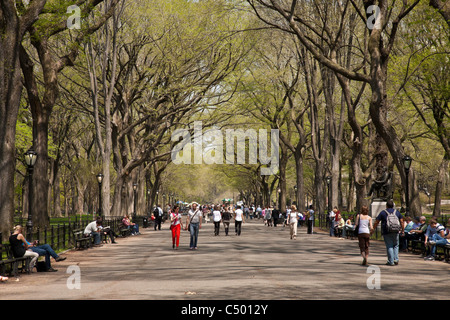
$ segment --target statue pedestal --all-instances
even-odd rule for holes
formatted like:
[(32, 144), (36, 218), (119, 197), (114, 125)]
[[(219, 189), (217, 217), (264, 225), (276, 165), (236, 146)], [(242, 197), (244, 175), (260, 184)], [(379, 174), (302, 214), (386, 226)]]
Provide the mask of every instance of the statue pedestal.
[(370, 208), (370, 214), (373, 219), (375, 219), (378, 215), (379, 213), (385, 209), (386, 209), (386, 201), (382, 199), (373, 199)]

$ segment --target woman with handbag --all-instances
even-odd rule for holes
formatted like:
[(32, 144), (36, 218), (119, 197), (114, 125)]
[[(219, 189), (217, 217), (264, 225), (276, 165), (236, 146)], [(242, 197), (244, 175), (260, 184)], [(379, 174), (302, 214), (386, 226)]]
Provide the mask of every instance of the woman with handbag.
[(178, 205), (175, 205), (170, 213), (170, 219), (171, 223), (170, 227), (172, 235), (172, 237), (173, 249), (174, 249), (178, 250), (180, 237), (181, 229), (183, 227), (181, 219), (182, 217), (183, 216), (179, 213), (179, 209)]
[(372, 218), (368, 214), (369, 211), (367, 206), (362, 206), (360, 214), (356, 217), (355, 222), (355, 233), (357, 234), (358, 238), (361, 255), (363, 259), (362, 265), (367, 265), (367, 260), (369, 255), (370, 237), (371, 232), (373, 229)]

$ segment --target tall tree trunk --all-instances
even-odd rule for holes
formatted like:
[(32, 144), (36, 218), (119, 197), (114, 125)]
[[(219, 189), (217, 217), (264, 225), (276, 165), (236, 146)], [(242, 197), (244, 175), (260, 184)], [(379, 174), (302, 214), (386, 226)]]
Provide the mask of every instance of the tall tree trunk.
[[(23, 86), (20, 64), (19, 48), (26, 30), (36, 21), (46, 2), (45, 0), (37, 0), (32, 2), (27, 9), (15, 0), (1, 0), (0, 5), (0, 114), (0, 170), (2, 173), (2, 179), (0, 179), (0, 231), (4, 237), (8, 236), (11, 229), (14, 212), (14, 185), (15, 161), (15, 143), (16, 125)], [(17, 13), (18, 8), (21, 10), (20, 18)]]
[(279, 182), (280, 194), (276, 194), (279, 196), (279, 200), (280, 210), (282, 214), (286, 213), (286, 197), (287, 193), (286, 178), (286, 168), (288, 160), (288, 151), (286, 146), (283, 142), (280, 145), (280, 149), (279, 174), (280, 175)]
[(303, 66), (305, 74), (305, 80), (308, 96), (308, 100), (310, 105), (309, 118), (311, 126), (311, 147), (313, 151), (313, 155), (315, 162), (315, 175), (314, 179), (315, 197), (315, 212), (318, 214), (322, 214), (326, 212), (324, 185), (326, 150), (328, 146), (329, 132), (329, 119), (325, 116), (323, 127), (323, 140), (321, 137), (322, 135), (319, 120), (319, 112), (317, 104), (317, 91), (318, 86), (316, 82), (315, 67), (312, 65), (316, 62), (311, 59), (302, 48)]
[[(406, 186), (406, 175), (404, 165), (402, 159), (406, 155), (400, 140), (394, 129), (387, 119), (388, 103), (386, 85), (387, 87), (387, 74), (390, 49), (395, 37), (395, 28), (391, 35), (391, 41), (388, 45), (383, 47), (382, 30), (375, 27), (371, 32), (369, 40), (370, 67), (370, 85), (372, 92), (369, 110), (372, 120), (377, 131), (376, 146), (375, 156), (377, 161), (376, 168), (378, 174), (380, 174), (382, 169), (388, 167), (388, 150), (392, 158), (401, 178), (403, 186)], [(418, 188), (410, 188), (410, 215), (416, 216), (421, 214), (421, 208), (418, 193)], [(380, 1), (380, 14), (381, 24), (383, 24), (387, 18), (387, 1)], [(410, 169), (411, 185), (415, 186), (414, 170)], [(398, 25), (398, 20), (394, 26)]]
[(305, 192), (304, 179), (303, 156), (301, 153), (301, 148), (297, 148), (296, 152), (294, 154), (295, 158), (296, 176), (296, 186), (297, 188), (295, 196), (296, 204), (298, 210), (301, 211), (305, 208)]
[[(20, 98), (22, 89), (20, 71), (20, 67), (18, 63), (18, 58), (0, 49), (0, 146), (0, 169), (2, 177), (0, 180), (0, 231), (4, 237), (8, 236), (13, 222), (14, 208), (14, 184), (13, 184), (15, 172), (15, 144), (16, 124), (20, 102)], [(4, 48), (13, 45), (9, 44), (0, 37), (0, 47)]]

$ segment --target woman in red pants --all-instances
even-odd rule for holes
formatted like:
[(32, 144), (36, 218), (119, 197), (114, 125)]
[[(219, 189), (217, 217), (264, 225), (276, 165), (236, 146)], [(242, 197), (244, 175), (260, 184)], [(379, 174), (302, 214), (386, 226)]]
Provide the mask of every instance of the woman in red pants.
[(183, 227), (182, 222), (181, 220), (182, 216), (179, 212), (179, 208), (176, 204), (170, 214), (171, 226), (170, 226), (172, 233), (172, 237), (173, 249), (178, 249), (179, 245), (180, 233), (181, 228)]

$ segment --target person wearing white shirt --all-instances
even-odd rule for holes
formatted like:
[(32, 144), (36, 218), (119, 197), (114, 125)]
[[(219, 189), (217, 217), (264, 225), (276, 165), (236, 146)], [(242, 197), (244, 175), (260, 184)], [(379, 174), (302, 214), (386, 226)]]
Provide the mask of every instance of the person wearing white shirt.
[(96, 220), (88, 224), (85, 229), (84, 232), (85, 235), (92, 235), (94, 238), (94, 245), (98, 246), (101, 242), (99, 230), (102, 223), (102, 222), (101, 218), (97, 218)]
[(244, 218), (244, 214), (242, 210), (241, 211), (241, 206), (237, 206), (237, 208), (235, 211), (235, 229), (236, 235), (240, 236), (241, 235), (241, 231), (242, 223), (245, 222)]
[(335, 225), (336, 227), (335, 218), (337, 210), (336, 208), (329, 212), (330, 231), (330, 236), (335, 236)]
[(197, 206), (199, 205), (195, 202), (194, 202), (191, 209), (188, 213), (186, 226), (189, 226), (190, 236), (190, 249), (193, 250), (197, 250), (198, 235), (202, 225), (202, 210), (200, 210)]
[(295, 205), (292, 205), (287, 217), (287, 223), (289, 224), (290, 230), (290, 239), (292, 239), (296, 240), (297, 233), (298, 219), (298, 214), (297, 209)]
[(222, 215), (219, 209), (219, 207), (217, 204), (214, 208), (213, 214), (214, 230), (214, 235), (217, 236), (219, 235), (220, 227), (220, 223), (222, 219)]

